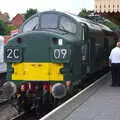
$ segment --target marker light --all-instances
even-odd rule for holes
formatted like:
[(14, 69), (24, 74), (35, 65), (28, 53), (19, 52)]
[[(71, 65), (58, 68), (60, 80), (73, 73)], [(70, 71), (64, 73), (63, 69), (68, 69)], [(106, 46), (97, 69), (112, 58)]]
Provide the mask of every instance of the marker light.
[(61, 45), (59, 46), (63, 45), (63, 39), (58, 39), (58, 45)]

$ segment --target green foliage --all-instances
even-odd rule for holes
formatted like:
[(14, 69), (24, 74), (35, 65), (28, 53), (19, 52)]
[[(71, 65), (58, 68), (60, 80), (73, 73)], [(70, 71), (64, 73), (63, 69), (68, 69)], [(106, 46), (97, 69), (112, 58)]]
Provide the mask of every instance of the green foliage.
[(120, 30), (120, 26), (113, 23), (107, 19), (106, 19), (103, 17), (99, 15), (96, 15), (94, 12), (94, 11), (83, 9), (82, 9), (80, 13), (79, 12), (78, 16), (89, 19), (95, 22), (101, 23), (107, 26), (113, 30)]
[(25, 20), (32, 16), (33, 15), (37, 13), (38, 13), (37, 9), (33, 9), (31, 8), (27, 10), (25, 14)]
[(8, 25), (8, 32), (12, 31), (13, 30), (17, 29), (16, 26), (14, 26)]
[(80, 13), (77, 15), (84, 18), (89, 18), (89, 15), (95, 11), (90, 10), (82, 9)]
[(110, 21), (107, 20), (102, 23), (107, 26), (113, 30), (120, 30), (120, 26), (115, 24)]
[(8, 25), (1, 20), (0, 21), (0, 35), (7, 35), (8, 33)]

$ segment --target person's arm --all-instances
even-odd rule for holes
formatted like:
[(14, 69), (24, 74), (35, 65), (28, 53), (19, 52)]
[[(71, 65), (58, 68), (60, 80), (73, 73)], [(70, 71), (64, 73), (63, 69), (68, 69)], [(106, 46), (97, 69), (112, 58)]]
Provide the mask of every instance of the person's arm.
[(109, 67), (111, 67), (111, 63), (113, 63), (111, 61), (112, 57), (111, 53), (112, 55), (112, 50), (109, 57)]
[(109, 57), (109, 67), (111, 67), (112, 61), (112, 50)]

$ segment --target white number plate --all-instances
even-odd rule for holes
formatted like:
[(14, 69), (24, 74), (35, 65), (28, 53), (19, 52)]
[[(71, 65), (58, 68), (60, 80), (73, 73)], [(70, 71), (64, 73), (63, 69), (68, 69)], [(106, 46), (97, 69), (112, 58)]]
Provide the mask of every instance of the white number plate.
[(66, 58), (68, 53), (67, 49), (56, 49), (52, 50), (54, 51), (54, 58), (57, 59), (65, 59)]
[(51, 57), (52, 61), (55, 62), (59, 62), (68, 63), (70, 59), (71, 53), (70, 47), (68, 46), (64, 46), (60, 47), (58, 46), (54, 46), (53, 48), (52, 46)]
[(5, 51), (5, 61), (8, 62), (21, 62), (22, 58), (22, 49), (20, 48), (14, 48), (10, 47), (12, 48), (6, 48)]

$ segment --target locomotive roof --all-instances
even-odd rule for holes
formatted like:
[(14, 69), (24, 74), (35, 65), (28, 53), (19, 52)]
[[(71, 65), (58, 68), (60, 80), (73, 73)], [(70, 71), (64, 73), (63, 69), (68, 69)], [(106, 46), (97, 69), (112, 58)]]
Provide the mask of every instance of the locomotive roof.
[(112, 32), (112, 30), (108, 27), (102, 24), (94, 22), (91, 20), (83, 18), (73, 14), (67, 12), (63, 12), (52, 10), (54, 11), (50, 11), (42, 12), (43, 13), (53, 13), (66, 15), (72, 18), (77, 22), (79, 22), (87, 24), (87, 25), (90, 29), (97, 30), (101, 31), (102, 30), (110, 32)]
[(89, 28), (97, 30), (103, 30), (112, 32), (112, 30), (108, 27), (102, 24), (94, 22), (91, 20), (83, 18), (73, 14), (69, 13), (66, 13), (73, 18), (78, 22), (81, 22), (87, 24)]

